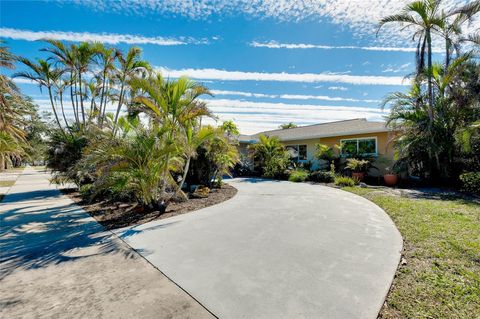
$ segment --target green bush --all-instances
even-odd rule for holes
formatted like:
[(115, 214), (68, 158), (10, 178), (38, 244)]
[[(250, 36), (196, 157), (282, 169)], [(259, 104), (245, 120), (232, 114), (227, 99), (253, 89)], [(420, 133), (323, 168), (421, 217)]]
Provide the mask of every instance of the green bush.
[(330, 183), (334, 181), (335, 175), (330, 171), (315, 171), (310, 173), (309, 178), (310, 181), (322, 183)]
[(82, 198), (86, 199), (90, 199), (92, 197), (94, 189), (93, 184), (84, 184), (79, 187), (79, 192)]
[(302, 182), (306, 181), (309, 175), (308, 171), (307, 171), (303, 169), (294, 169), (296, 170), (292, 170), (288, 179), (289, 181), (294, 182)]
[(467, 173), (461, 174), (459, 177), (461, 184), (461, 186), (462, 190), (468, 192), (480, 195), (480, 172), (469, 172)]
[(337, 175), (334, 179), (334, 184), (338, 186), (343, 186), (341, 187), (349, 186), (351, 187), (356, 185), (358, 181), (350, 177), (338, 176)]

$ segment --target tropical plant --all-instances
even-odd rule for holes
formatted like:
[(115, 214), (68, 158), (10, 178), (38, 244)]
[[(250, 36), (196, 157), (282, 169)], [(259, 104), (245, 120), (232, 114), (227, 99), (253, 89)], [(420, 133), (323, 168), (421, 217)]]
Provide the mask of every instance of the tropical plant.
[(83, 150), (88, 144), (88, 138), (80, 131), (74, 131), (70, 134), (66, 134), (56, 127), (51, 133), (47, 145), (47, 152), (46, 156), (47, 162), (47, 167), (52, 170), (53, 175), (52, 180), (53, 182), (61, 184), (69, 182), (72, 182), (79, 186), (85, 182), (83, 171), (77, 168), (76, 164), (81, 159)]
[(478, 195), (480, 195), (480, 172), (467, 172), (469, 173), (464, 173), (459, 176), (460, 181), (461, 183), (461, 187), (463, 191), (474, 193)]
[(20, 158), (26, 155), (26, 153), (24, 149), (26, 145), (23, 143), (17, 140), (10, 135), (5, 132), (0, 131), (0, 172), (6, 168), (10, 165), (12, 165), (12, 158)]
[(197, 156), (193, 159), (191, 169), (187, 178), (187, 182), (190, 184), (201, 184), (211, 187), (213, 186), (213, 182), (221, 180), (223, 175), (230, 175), (230, 172), (239, 160), (238, 150), (234, 141), (228, 138), (228, 134), (226, 133), (226, 129), (223, 125), (217, 128), (210, 126), (203, 127), (202, 129), (209, 129), (212, 133), (209, 139), (203, 142), (196, 150)]
[[(183, 170), (183, 176), (174, 194), (181, 193), (181, 188), (189, 171), (190, 160), (194, 153), (198, 142), (195, 138), (199, 120), (204, 116), (211, 116), (211, 113), (204, 102), (199, 101), (199, 96), (210, 93), (207, 88), (184, 77), (174, 81), (167, 81), (162, 77), (160, 73), (154, 73), (148, 77), (137, 77), (130, 80), (129, 83), (132, 88), (140, 92), (132, 101), (150, 117), (154, 123), (161, 125), (167, 132), (165, 136), (167, 144), (173, 148), (177, 149), (177, 154), (185, 153), (185, 164)], [(164, 168), (160, 193), (167, 200), (171, 197), (166, 194), (167, 185), (166, 183), (171, 177), (170, 167), (169, 163), (173, 158), (169, 152), (164, 155), (166, 164)]]
[(354, 172), (364, 172), (366, 173), (371, 166), (371, 162), (368, 160), (361, 160), (353, 158), (348, 158), (347, 161), (346, 168), (349, 169)]
[(119, 67), (115, 75), (116, 79), (120, 86), (120, 91), (118, 97), (118, 102), (116, 112), (115, 111), (114, 128), (113, 133), (115, 133), (116, 126), (122, 105), (125, 103), (126, 91), (126, 87), (131, 79), (143, 72), (150, 71), (151, 67), (149, 63), (145, 60), (141, 60), (141, 49), (137, 47), (131, 47), (125, 57), (121, 52), (117, 52), (117, 58), (119, 62)]
[(292, 182), (302, 182), (306, 181), (309, 176), (309, 172), (307, 170), (299, 168), (290, 171), (290, 176), (289, 174), (288, 180)]
[(350, 177), (340, 176), (336, 176), (334, 179), (334, 183), (336, 186), (347, 187), (352, 187), (358, 184), (358, 180)]
[[(114, 138), (106, 136), (91, 142), (89, 146), (85, 148), (84, 156), (80, 163), (80, 166), (94, 167), (95, 178), (88, 192), (93, 197), (99, 194), (115, 199), (122, 199), (129, 198), (134, 200), (144, 207), (152, 209), (165, 209), (166, 204), (160, 193), (160, 185), (163, 181), (165, 168), (167, 164), (171, 166), (175, 163), (165, 161), (165, 154), (174, 154), (177, 150), (175, 146), (167, 142), (166, 136), (169, 131), (156, 125), (145, 129), (138, 118), (122, 118), (118, 122), (119, 133)], [(170, 176), (165, 183), (169, 185), (175, 185), (176, 181)], [(176, 162), (178, 168), (181, 162)]]
[(260, 134), (258, 143), (253, 144), (249, 146), (249, 149), (253, 154), (255, 165), (260, 168), (263, 176), (272, 178), (282, 175), (290, 162), (290, 156), (288, 152), (277, 137), (270, 137)]
[(279, 128), (282, 129), (286, 129), (295, 128), (299, 126), (292, 122), (288, 122), (290, 123), (285, 123), (280, 125)]
[(308, 180), (313, 181), (311, 182), (326, 183), (330, 183), (334, 181), (335, 176), (334, 172), (328, 171), (315, 171), (311, 172), (308, 178)]

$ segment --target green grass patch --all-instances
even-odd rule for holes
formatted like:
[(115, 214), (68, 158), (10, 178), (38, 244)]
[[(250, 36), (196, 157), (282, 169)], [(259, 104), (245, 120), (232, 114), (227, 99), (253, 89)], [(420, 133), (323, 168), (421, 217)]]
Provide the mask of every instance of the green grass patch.
[(14, 185), (15, 184), (15, 180), (7, 180), (5, 181), (0, 181), (0, 187), (10, 187)]
[(386, 195), (367, 189), (349, 187), (343, 189), (365, 197), (383, 208), (390, 216), (397, 226), (404, 239), (404, 256), (406, 264), (399, 266), (392, 288), (387, 298), (387, 304), (380, 313), (380, 318), (480, 318), (480, 204), (462, 199), (447, 199), (443, 200), (423, 199), (412, 199)]
[(24, 167), (16, 167), (12, 168), (8, 168), (5, 172), (21, 172), (26, 168)]

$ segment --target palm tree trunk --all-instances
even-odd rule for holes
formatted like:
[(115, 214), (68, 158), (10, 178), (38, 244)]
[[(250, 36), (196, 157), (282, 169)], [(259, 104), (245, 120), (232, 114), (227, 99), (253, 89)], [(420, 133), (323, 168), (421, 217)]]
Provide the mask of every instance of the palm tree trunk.
[(77, 115), (77, 123), (79, 127), (80, 125), (80, 121), (79, 106), (77, 90), (77, 83), (75, 78), (75, 107)]
[(190, 155), (187, 159), (184, 169), (184, 170), (183, 174), (182, 179), (179, 185), (176, 193), (177, 193), (182, 190), (184, 183), (186, 179), (188, 173), (191, 160), (191, 159)]
[(428, 78), (428, 91), (429, 101), (428, 112), (430, 123), (430, 127), (433, 123), (433, 110), (434, 100), (433, 95), (432, 74), (431, 75), (432, 67), (432, 48), (431, 33), (430, 29), (427, 29), (427, 33), (428, 53), (428, 74), (427, 72)]
[(117, 123), (119, 115), (123, 100), (123, 96), (124, 86), (125, 79), (122, 80), (122, 81), (120, 93), (118, 106), (117, 107), (116, 114), (114, 120), (113, 136), (114, 135), (115, 135), (116, 130), (117, 126)]
[(5, 164), (4, 155), (0, 155), (0, 171), (4, 171), (5, 169)]
[(83, 102), (82, 87), (82, 79), (81, 72), (79, 72), (79, 86), (80, 100), (82, 115), (82, 119), (84, 126), (86, 122), (85, 117), (85, 111)]
[(106, 75), (106, 69), (104, 69), (102, 83), (102, 90), (100, 102), (99, 117), (98, 122), (101, 124), (103, 124), (103, 111), (102, 106), (103, 108), (103, 104), (105, 93)]
[[(73, 90), (73, 84), (74, 83), (70, 83), (70, 93), (71, 97), (72, 107), (74, 114), (75, 120), (77, 125), (79, 125), (79, 120), (77, 112), (75, 106)], [(73, 81), (73, 76), (71, 76), (71, 82)]]
[(62, 114), (62, 116), (65, 122), (67, 128), (70, 130), (67, 119), (66, 118), (64, 109), (63, 100), (63, 93), (60, 92), (59, 95), (60, 93), (60, 102)]
[(445, 69), (447, 69), (449, 65), (450, 61), (451, 44), (448, 38), (446, 38), (446, 45), (445, 43), (446, 48), (445, 65)]
[(62, 131), (64, 135), (65, 133), (58, 117), (58, 115), (56, 111), (55, 104), (53, 100), (52, 92), (50, 87), (48, 87), (48, 91), (50, 100), (52, 107), (53, 112), (57, 123), (61, 131)]

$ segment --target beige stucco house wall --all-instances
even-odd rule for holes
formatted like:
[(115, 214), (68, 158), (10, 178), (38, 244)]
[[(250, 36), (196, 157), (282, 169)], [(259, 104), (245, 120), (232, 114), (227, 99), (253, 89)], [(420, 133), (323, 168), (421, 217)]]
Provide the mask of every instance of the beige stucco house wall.
[[(376, 152), (369, 157), (375, 158), (374, 164), (379, 170), (371, 170), (369, 175), (381, 175), (385, 173), (385, 169), (393, 163), (394, 154), (394, 150), (391, 142), (394, 135), (394, 133), (379, 122), (369, 122), (364, 119), (354, 119), (354, 120), (334, 122), (293, 129), (268, 131), (249, 136), (244, 136), (240, 139), (239, 150), (244, 156), (248, 156), (248, 145), (255, 143), (260, 134), (279, 137), (280, 141), (286, 146), (302, 145), (306, 145), (307, 149), (307, 160), (313, 163), (312, 169), (316, 169), (325, 165), (315, 159), (316, 144), (321, 143), (336, 149), (337, 155), (339, 151), (334, 145), (341, 145), (341, 140), (373, 138), (376, 140)], [(319, 137), (309, 138), (295, 138), (299, 136), (307, 136), (310, 135), (316, 135)], [(362, 132), (357, 134), (350, 134), (355, 131)], [(342, 157), (343, 162), (347, 157)]]

